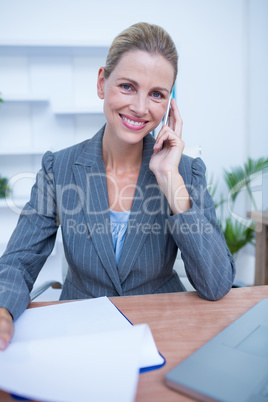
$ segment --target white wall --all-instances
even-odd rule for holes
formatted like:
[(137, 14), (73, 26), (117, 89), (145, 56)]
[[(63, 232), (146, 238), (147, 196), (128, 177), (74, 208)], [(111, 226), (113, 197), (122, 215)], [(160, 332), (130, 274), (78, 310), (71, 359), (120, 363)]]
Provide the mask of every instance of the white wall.
[(258, 157), (265, 154), (268, 155), (268, 134), (268, 120), (267, 116), (268, 108), (268, 0), (253, 0), (250, 2), (249, 13), (250, 17), (249, 26), (249, 105), (249, 153), (254, 157)]
[[(0, 44), (5, 42), (26, 43), (109, 44), (119, 32), (135, 22), (144, 21), (161, 25), (172, 35), (179, 52), (179, 72), (176, 89), (177, 101), (184, 121), (183, 136), (187, 146), (201, 145), (203, 158), (207, 166), (209, 177), (212, 173), (219, 182), (219, 191), (224, 187), (222, 176), (223, 169), (243, 163), (248, 156), (255, 158), (268, 155), (268, 121), (267, 116), (268, 92), (268, 0), (137, 0), (131, 3), (121, 0), (102, 0), (101, 2), (89, 0), (0, 0)], [(11, 145), (26, 146), (21, 135), (14, 141), (14, 132), (10, 137), (5, 129), (0, 134), (0, 144), (6, 144), (13, 138)], [(7, 237), (12, 228), (4, 220), (10, 219), (9, 215), (4, 216), (2, 209), (0, 233), (0, 241)], [(44, 142), (49, 141), (45, 134), (53, 120), (39, 121), (39, 139), (44, 136)], [(263, 194), (263, 207), (268, 208), (268, 178), (259, 189)], [(83, 127), (83, 135), (87, 130), (86, 125), (91, 118), (76, 118), (75, 125)], [(74, 128), (65, 124), (64, 134), (65, 140), (67, 131), (71, 142)], [(20, 76), (16, 76), (13, 81), (18, 93), (24, 92), (24, 88), (18, 88)], [(5, 169), (7, 157), (0, 156), (0, 169)], [(0, 75), (0, 93), (5, 87), (4, 77)], [(27, 71), (27, 64), (23, 69)]]
[[(252, 158), (256, 158), (264, 156), (268, 156), (268, 70), (268, 0), (251, 0), (249, 7), (248, 42), (249, 49), (248, 62), (248, 145), (248, 153)], [(268, 174), (263, 176), (260, 188), (256, 186), (255, 190), (262, 192), (262, 209), (268, 209)]]
[(129, 4), (121, 0), (95, 2), (87, 0), (20, 0), (0, 0), (0, 40), (48, 42), (104, 42), (109, 44), (115, 35), (130, 24), (142, 20), (160, 24), (170, 32), (176, 42), (180, 55), (179, 77), (177, 83), (177, 97), (184, 123), (184, 139), (189, 145), (197, 143), (202, 145), (203, 153), (209, 172), (220, 175), (223, 167), (241, 163), (248, 154), (254, 157), (264, 155), (268, 143), (266, 133), (268, 124), (265, 114), (268, 92), (267, 66), (268, 62), (268, 2), (264, 0), (139, 0)]
[[(215, 178), (222, 177), (222, 169), (242, 163), (249, 156), (254, 157), (267, 156), (268, 146), (267, 134), (268, 122), (266, 115), (268, 100), (268, 0), (137, 0), (133, 3), (129, 4), (122, 0), (94, 2), (89, 0), (8, 0), (0, 0), (0, 41), (31, 42), (101, 43), (110, 44), (114, 36), (129, 25), (141, 20), (159, 24), (169, 31), (174, 39), (180, 53), (179, 72), (177, 83), (177, 99), (184, 122), (183, 136), (187, 146), (198, 144), (202, 146), (203, 158), (207, 165), (209, 175), (213, 173)], [(268, 200), (263, 202), (268, 208)]]

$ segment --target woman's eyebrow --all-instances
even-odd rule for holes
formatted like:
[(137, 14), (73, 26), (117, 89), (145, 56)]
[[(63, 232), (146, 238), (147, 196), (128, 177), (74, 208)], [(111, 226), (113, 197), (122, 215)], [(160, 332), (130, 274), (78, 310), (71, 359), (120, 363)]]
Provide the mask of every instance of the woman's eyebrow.
[[(127, 81), (131, 83), (136, 86), (139, 86), (139, 83), (136, 81), (130, 78), (126, 77), (121, 77), (119, 78), (120, 82), (121, 80), (123, 81)], [(164, 87), (155, 87), (151, 88), (151, 91), (163, 91), (169, 93), (170, 93), (170, 90)]]
[(152, 88), (151, 91), (158, 91), (170, 93), (170, 90), (164, 87), (154, 87), (156, 88)]
[(128, 77), (119, 77), (118, 81), (119, 79), (119, 81), (123, 80), (121, 81), (126, 81), (131, 83), (135, 85), (135, 86), (139, 86), (138, 82)]

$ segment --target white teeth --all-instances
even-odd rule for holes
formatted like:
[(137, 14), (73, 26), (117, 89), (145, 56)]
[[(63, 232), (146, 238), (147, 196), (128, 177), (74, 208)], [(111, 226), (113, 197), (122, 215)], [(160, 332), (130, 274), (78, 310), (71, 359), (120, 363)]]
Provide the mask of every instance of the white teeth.
[(133, 125), (140, 126), (144, 124), (144, 122), (135, 122), (131, 120), (126, 118), (127, 117), (121, 116), (123, 120), (124, 120), (130, 124)]

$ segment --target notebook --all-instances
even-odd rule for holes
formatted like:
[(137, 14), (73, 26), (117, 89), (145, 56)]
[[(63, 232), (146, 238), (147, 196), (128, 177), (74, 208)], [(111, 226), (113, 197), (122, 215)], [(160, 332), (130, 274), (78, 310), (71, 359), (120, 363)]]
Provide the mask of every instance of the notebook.
[(268, 401), (268, 299), (265, 298), (253, 307), (189, 357), (169, 372), (166, 374), (166, 384), (180, 392), (202, 401), (255, 402), (261, 402)]
[(100, 297), (35, 308), (26, 310), (15, 323), (15, 333), (10, 344), (6, 350), (0, 352), (0, 389), (10, 393), (36, 400), (64, 402), (113, 401), (133, 402), (135, 398), (139, 372), (145, 371), (162, 367), (165, 363), (165, 359), (159, 354), (148, 324), (133, 325), (107, 297)]

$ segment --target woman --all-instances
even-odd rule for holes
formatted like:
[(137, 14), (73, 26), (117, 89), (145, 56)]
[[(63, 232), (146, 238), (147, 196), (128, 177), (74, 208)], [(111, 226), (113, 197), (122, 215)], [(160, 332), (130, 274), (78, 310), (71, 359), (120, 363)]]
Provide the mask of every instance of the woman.
[(107, 123), (92, 139), (56, 153), (47, 152), (43, 157), (42, 168), (33, 187), (30, 201), (26, 205), (6, 250), (0, 261), (0, 342), (0, 348), (5, 348), (12, 337), (14, 320), (22, 313), (29, 303), (29, 293), (40, 270), (53, 247), (58, 226), (61, 226), (64, 248), (69, 267), (67, 276), (60, 299), (77, 299), (92, 297), (185, 291), (182, 283), (173, 269), (177, 248), (181, 250), (188, 278), (201, 297), (212, 300), (220, 299), (230, 290), (234, 276), (234, 263), (217, 223), (213, 203), (206, 189), (205, 167), (200, 158), (192, 159), (183, 155), (182, 122), (175, 100), (171, 101), (169, 124), (164, 125), (155, 142), (150, 133), (156, 128), (163, 119), (177, 74), (177, 53), (172, 39), (161, 27), (140, 22), (132, 26), (117, 37), (110, 48), (105, 67), (99, 69), (97, 84), (98, 95), (102, 100)]

